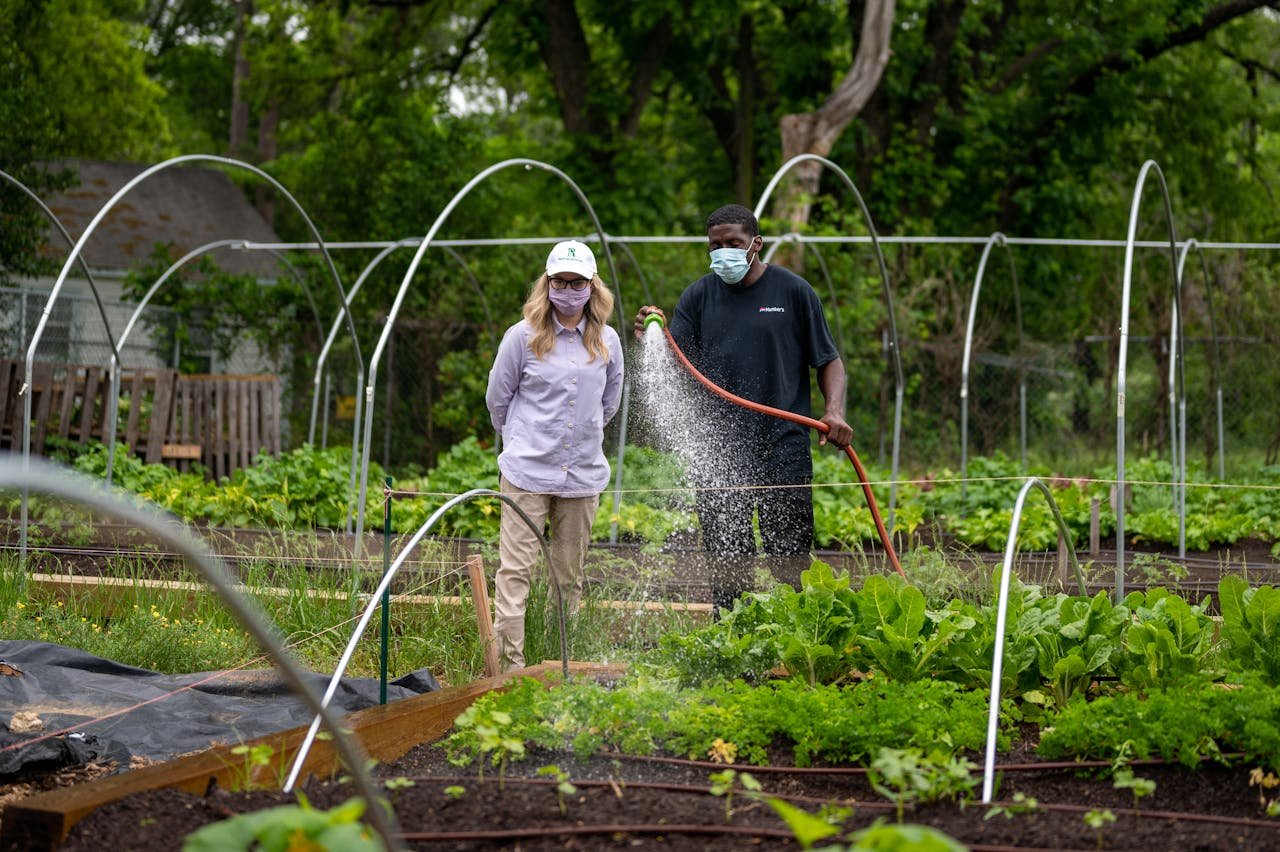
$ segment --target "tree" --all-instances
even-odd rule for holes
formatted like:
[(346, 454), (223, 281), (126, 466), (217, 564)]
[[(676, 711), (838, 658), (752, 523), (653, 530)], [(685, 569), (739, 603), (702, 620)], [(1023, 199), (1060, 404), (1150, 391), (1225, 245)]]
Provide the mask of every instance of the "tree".
[[(779, 120), (783, 163), (801, 154), (829, 155), (839, 137), (868, 102), (879, 84), (890, 57), (890, 39), (893, 27), (895, 0), (868, 0), (863, 7), (861, 32), (851, 69), (816, 111), (784, 114)], [(817, 196), (822, 166), (817, 161), (806, 161), (793, 168), (796, 180), (783, 189), (777, 203), (778, 217), (790, 225), (791, 230), (802, 231), (808, 223), (812, 197)]]
[[(105, 2), (0, 0), (0, 64), (5, 70), (5, 84), (0, 93), (0, 168), (21, 180), (40, 196), (73, 183), (74, 174), (49, 167), (50, 162), (65, 157), (154, 157), (167, 150), (168, 136), (160, 87), (147, 77), (138, 45), (144, 34), (136, 25), (115, 15), (117, 5)], [(6, 185), (0, 191), (0, 280), (8, 274), (30, 275), (41, 268), (37, 247), (49, 226), (28, 198)]]

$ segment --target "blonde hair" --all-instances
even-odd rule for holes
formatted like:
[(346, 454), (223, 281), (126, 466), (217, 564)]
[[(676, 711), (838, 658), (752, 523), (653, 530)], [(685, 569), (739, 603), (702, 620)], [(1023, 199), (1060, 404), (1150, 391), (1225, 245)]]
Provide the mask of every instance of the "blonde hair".
[[(530, 348), (536, 358), (540, 359), (553, 349), (555, 338), (554, 306), (550, 303), (548, 277), (544, 272), (533, 284), (523, 308), (523, 317), (533, 329), (533, 334), (529, 342)], [(593, 275), (590, 284), (591, 295), (583, 310), (586, 324), (583, 334), (583, 341), (592, 361), (598, 355), (606, 364), (610, 358), (610, 352), (604, 341), (602, 331), (607, 324), (614, 302), (613, 294), (598, 275)]]

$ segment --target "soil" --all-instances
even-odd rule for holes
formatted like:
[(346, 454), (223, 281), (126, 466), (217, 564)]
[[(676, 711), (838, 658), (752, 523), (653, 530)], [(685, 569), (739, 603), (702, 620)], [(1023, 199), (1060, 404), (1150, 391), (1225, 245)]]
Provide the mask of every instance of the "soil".
[[(466, 850), (504, 849), (541, 850), (620, 848), (656, 848), (685, 850), (798, 849), (787, 827), (768, 805), (736, 794), (727, 822), (725, 800), (708, 794), (709, 774), (723, 768), (704, 763), (654, 761), (619, 755), (599, 755), (581, 762), (565, 754), (537, 750), (509, 768), (501, 784), (490, 767), (481, 781), (472, 767), (464, 771), (447, 763), (439, 746), (423, 745), (375, 772), (381, 778), (410, 778), (414, 783), (389, 793), (410, 848)], [(1115, 789), (1100, 769), (1061, 768), (1011, 769), (1002, 773), (995, 801), (1009, 804), (1017, 792), (1036, 799), (1036, 812), (988, 816), (989, 806), (948, 802), (908, 806), (904, 821), (935, 827), (973, 848), (1066, 849), (1280, 850), (1280, 819), (1267, 819), (1248, 780), (1249, 767), (1206, 766), (1196, 771), (1161, 764), (1135, 766), (1136, 773), (1157, 783), (1136, 811), (1131, 793)], [(170, 790), (135, 795), (103, 808), (76, 825), (63, 850), (170, 850), (178, 838), (205, 824), (236, 814), (294, 801), (292, 796), (265, 792), (191, 795)], [(864, 775), (829, 769), (800, 773), (740, 766), (760, 781), (766, 793), (783, 797), (812, 813), (826, 802), (853, 808), (845, 832), (895, 818), (893, 805), (870, 788)], [(351, 797), (348, 784), (311, 781), (304, 790), (315, 807), (331, 807)], [(578, 791), (565, 797), (563, 815), (553, 781), (537, 776), (537, 768), (553, 764), (567, 772)], [(1084, 815), (1091, 810), (1110, 810), (1116, 821), (1098, 832), (1084, 824)], [(1001, 763), (1024, 762), (1025, 752), (1002, 756)], [(444, 790), (456, 784), (466, 791), (452, 799)], [(414, 833), (429, 833), (430, 839), (411, 839)]]

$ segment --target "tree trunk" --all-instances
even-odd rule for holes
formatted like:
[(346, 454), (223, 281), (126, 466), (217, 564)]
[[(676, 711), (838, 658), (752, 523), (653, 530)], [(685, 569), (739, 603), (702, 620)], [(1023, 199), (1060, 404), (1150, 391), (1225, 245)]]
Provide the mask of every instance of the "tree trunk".
[[(860, 40), (851, 69), (819, 109), (813, 112), (783, 115), (779, 123), (783, 162), (805, 153), (828, 156), (838, 138), (866, 104), (878, 86), (890, 56), (890, 41), (896, 0), (868, 0), (864, 8)], [(777, 217), (789, 223), (789, 230), (800, 230), (807, 224), (813, 196), (817, 193), (822, 165), (809, 160), (793, 168), (790, 173), (797, 179), (782, 185), (775, 207)]]
[(246, 45), (248, 24), (253, 14), (253, 0), (239, 0), (234, 4), (236, 14), (233, 41), (234, 64), (228, 147), (228, 157), (244, 158), (250, 150), (249, 139), (250, 112), (246, 92), (250, 71)]

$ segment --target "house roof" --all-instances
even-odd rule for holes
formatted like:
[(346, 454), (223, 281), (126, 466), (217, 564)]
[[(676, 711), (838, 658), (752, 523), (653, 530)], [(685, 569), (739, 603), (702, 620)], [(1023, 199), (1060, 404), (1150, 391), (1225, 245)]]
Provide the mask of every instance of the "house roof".
[[(82, 253), (92, 269), (126, 270), (147, 260), (156, 243), (169, 243), (174, 261), (197, 247), (221, 239), (242, 239), (264, 242), (279, 242), (277, 235), (226, 174), (206, 168), (183, 166), (164, 169), (136, 185), (98, 225)], [(111, 197), (128, 182), (149, 167), (139, 164), (77, 159), (68, 159), (49, 164), (54, 168), (67, 167), (79, 173), (79, 184), (45, 200), (74, 240), (78, 240), (92, 220)], [(211, 253), (218, 265), (226, 271), (274, 278), (280, 273), (275, 258), (267, 253), (223, 249)], [(45, 252), (54, 259), (65, 258), (67, 249), (63, 238), (51, 224)]]

